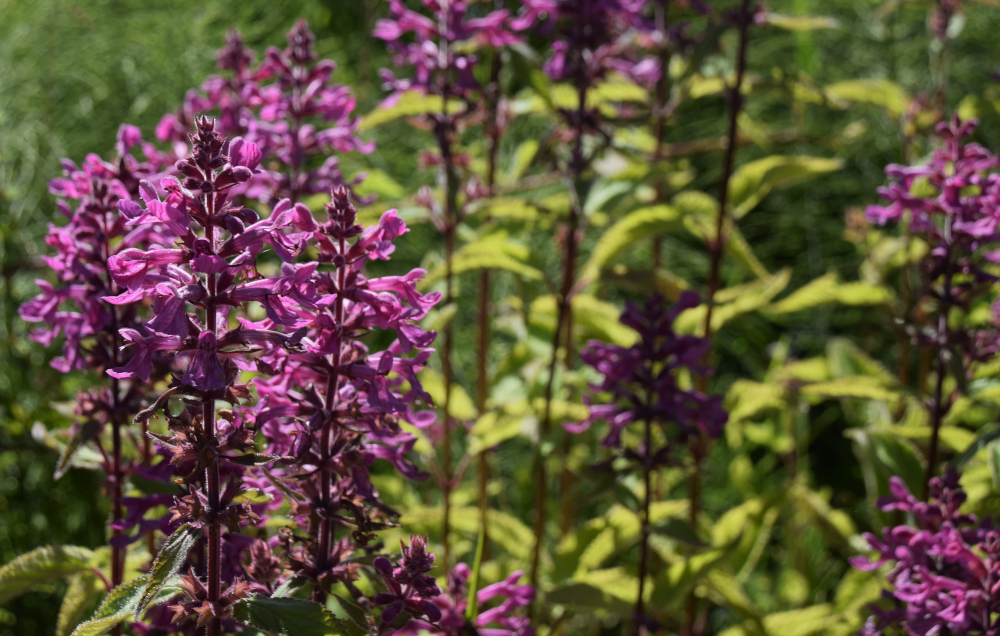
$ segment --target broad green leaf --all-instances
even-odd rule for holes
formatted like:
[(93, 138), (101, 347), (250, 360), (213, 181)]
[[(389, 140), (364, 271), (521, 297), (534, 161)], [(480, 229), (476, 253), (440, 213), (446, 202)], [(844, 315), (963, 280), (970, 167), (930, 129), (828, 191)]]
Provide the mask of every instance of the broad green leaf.
[[(477, 409), (466, 391), (458, 383), (453, 383), (451, 390), (450, 413), (453, 418), (460, 420), (474, 420), (477, 416)], [(425, 391), (432, 397), (434, 404), (441, 408), (445, 406), (445, 389), (442, 375), (429, 367), (425, 367), (418, 375)]]
[[(431, 113), (442, 113), (444, 103), (441, 96), (427, 95), (417, 91), (407, 91), (399, 96), (397, 100), (391, 106), (378, 108), (362, 118), (359, 127), (359, 131), (367, 131), (402, 118)], [(460, 100), (448, 100), (448, 112), (455, 113), (465, 107)]]
[(724, 605), (732, 609), (742, 616), (760, 624), (761, 614), (738, 580), (733, 576), (718, 569), (710, 571), (707, 576), (708, 585), (721, 597)]
[(95, 554), (89, 549), (73, 546), (46, 546), (22, 554), (0, 568), (0, 603), (4, 603), (11, 599), (40, 585), (90, 569)]
[(61, 454), (57, 464), (54, 476), (56, 480), (60, 479), (72, 465), (72, 461), (78, 450), (97, 435), (101, 429), (101, 423), (95, 420), (86, 420), (76, 431), (69, 441)]
[(676, 226), (681, 216), (679, 209), (665, 205), (659, 205), (651, 207), (642, 208), (629, 213), (603, 233), (581, 273), (581, 278), (593, 281), (599, 276), (601, 269), (622, 253), (630, 249), (634, 249), (637, 242), (667, 232)]
[(889, 476), (894, 475), (901, 478), (912, 492), (920, 492), (924, 481), (924, 469), (921, 461), (912, 446), (894, 436), (878, 433), (870, 433), (869, 437), (877, 459), (886, 469)]
[(893, 292), (888, 287), (861, 282), (841, 283), (836, 272), (829, 273), (808, 283), (785, 298), (773, 304), (765, 310), (770, 314), (775, 315), (791, 313), (813, 308), (824, 304), (835, 303), (852, 306), (885, 304), (893, 299)]
[(770, 156), (742, 165), (730, 179), (730, 200), (732, 208), (732, 217), (738, 220), (758, 205), (761, 200), (776, 187), (786, 187), (820, 175), (838, 170), (842, 167), (843, 162), (838, 159), (804, 156)]
[(501, 415), (495, 411), (490, 411), (476, 421), (470, 433), (468, 452), (471, 455), (475, 455), (494, 447), (507, 440), (519, 436), (524, 430), (524, 418), (520, 416)]
[(233, 499), (233, 503), (250, 503), (255, 504), (266, 503), (274, 500), (274, 497), (268, 493), (258, 489), (248, 489), (237, 494)]
[(134, 610), (135, 619), (139, 621), (146, 610), (158, 596), (161, 590), (168, 582), (183, 566), (186, 561), (189, 552), (201, 534), (201, 530), (189, 524), (184, 524), (178, 528), (162, 544), (151, 568), (147, 584)]
[[(530, 258), (530, 250), (525, 246), (508, 238), (505, 233), (496, 233), (464, 246), (452, 256), (452, 275), (457, 276), (470, 271), (485, 269), (499, 269), (523, 276), (532, 280), (540, 280), (543, 276), (538, 269), (524, 262)], [(431, 271), (417, 284), (421, 290), (425, 290), (436, 281), (444, 279), (447, 274), (447, 265), (443, 261)]]
[(70, 636), (85, 614), (96, 602), (105, 590), (103, 585), (94, 573), (87, 571), (74, 574), (70, 579), (59, 610), (55, 632), (56, 636)]
[(365, 176), (362, 182), (351, 187), (352, 191), (358, 195), (365, 196), (375, 194), (391, 201), (399, 200), (406, 196), (407, 190), (384, 171), (376, 169), (364, 169)]
[(331, 595), (340, 609), (354, 625), (359, 629), (357, 633), (364, 635), (368, 634), (368, 625), (367, 618), (368, 614), (360, 607), (351, 601), (339, 595)]
[(981, 450), (989, 444), (1000, 437), (1000, 426), (996, 425), (986, 427), (980, 431), (973, 442), (958, 456), (952, 461), (952, 465), (959, 469), (975, 456)]
[(813, 522), (833, 544), (841, 548), (847, 548), (850, 540), (858, 531), (849, 515), (842, 511), (831, 507), (826, 498), (804, 486), (797, 485), (794, 489), (795, 499), (803, 510), (812, 518)]
[[(92, 618), (76, 627), (71, 636), (98, 636), (105, 633), (119, 623), (133, 620), (139, 604), (149, 583), (149, 577), (141, 576), (118, 586), (110, 591)], [(181, 590), (178, 579), (173, 579), (158, 588), (156, 595), (149, 600), (147, 607), (165, 602), (177, 595)], [(143, 617), (139, 614), (138, 621)]]
[(892, 116), (897, 118), (902, 116), (908, 107), (911, 97), (897, 84), (887, 79), (858, 79), (856, 80), (847, 80), (829, 85), (825, 89), (830, 96), (849, 102), (874, 104), (883, 108)]
[(730, 415), (730, 423), (754, 417), (763, 412), (774, 410), (781, 410), (787, 407), (784, 387), (770, 383), (760, 383), (741, 379), (734, 382), (727, 393), (725, 403)]
[(694, 555), (670, 566), (666, 571), (656, 578), (650, 599), (653, 604), (660, 606), (675, 605), (682, 602), (689, 590), (703, 577), (725, 559), (731, 548), (718, 548)]
[(521, 178), (530, 166), (540, 146), (539, 141), (532, 139), (523, 142), (519, 145), (506, 172), (505, 177), (505, 182), (514, 182)]
[(570, 582), (555, 587), (545, 594), (546, 603), (573, 606), (585, 611), (591, 611), (595, 609), (602, 609), (621, 615), (629, 615), (635, 600), (631, 602), (623, 600), (602, 585), (598, 585), (582, 582)]
[(828, 626), (837, 620), (836, 616), (832, 614), (832, 606), (828, 604), (819, 604), (807, 608), (776, 613), (765, 616), (762, 621), (767, 634), (774, 636), (807, 636), (822, 631)]
[(827, 346), (827, 358), (831, 372), (834, 376), (839, 377), (854, 375), (862, 375), (869, 376), (878, 380), (880, 384), (891, 385), (896, 384), (896, 376), (881, 363), (848, 339), (839, 337), (830, 339)]
[[(712, 314), (712, 331), (717, 331), (728, 322), (738, 317), (765, 307), (769, 302), (787, 286), (791, 276), (791, 270), (786, 268), (767, 278), (721, 290), (715, 297), (716, 306)], [(683, 311), (676, 320), (674, 327), (679, 334), (703, 334), (707, 310), (707, 305), (703, 305)]]
[(900, 393), (891, 389), (883, 387), (870, 376), (849, 376), (825, 382), (821, 382), (805, 386), (800, 389), (800, 393), (805, 396), (833, 399), (842, 399), (851, 398), (886, 401), (895, 401), (901, 398)]
[[(630, 346), (635, 343), (638, 337), (635, 331), (620, 322), (621, 309), (612, 304), (588, 294), (580, 294), (573, 297), (572, 304), (575, 337), (585, 340), (593, 338), (623, 346)], [(534, 299), (530, 307), (529, 321), (534, 325), (550, 330), (555, 329), (557, 308), (555, 297), (548, 295)]]
[(782, 15), (769, 12), (766, 12), (766, 21), (769, 25), (788, 30), (798, 32), (837, 28), (841, 25), (835, 18), (819, 16), (796, 16)]
[(233, 618), (242, 623), (275, 635), (288, 636), (353, 636), (359, 633), (358, 628), (338, 619), (322, 605), (305, 600), (289, 598), (270, 598), (262, 596), (253, 596), (235, 603), (233, 610)]

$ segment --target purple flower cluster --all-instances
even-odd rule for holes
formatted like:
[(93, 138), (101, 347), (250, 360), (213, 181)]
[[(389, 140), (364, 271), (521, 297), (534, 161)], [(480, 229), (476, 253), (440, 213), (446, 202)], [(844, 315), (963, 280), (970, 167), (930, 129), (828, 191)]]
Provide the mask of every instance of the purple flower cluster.
[(658, 81), (661, 73), (659, 60), (654, 56), (639, 57), (636, 39), (652, 30), (644, 16), (650, 0), (525, 0), (521, 11), (511, 25), (515, 30), (526, 30), (541, 22), (538, 28), (544, 31), (555, 31), (551, 55), (544, 65), (545, 73), (557, 81), (570, 80), (577, 86), (590, 86), (610, 72), (617, 72), (644, 86), (652, 86)]
[(1000, 535), (989, 520), (977, 521), (976, 516), (959, 512), (967, 497), (960, 486), (958, 473), (952, 470), (943, 476), (931, 480), (929, 501), (924, 502), (913, 496), (899, 477), (892, 477), (890, 481), (891, 496), (880, 499), (878, 503), (883, 511), (901, 511), (912, 517), (914, 525), (902, 525), (884, 529), (882, 540), (870, 533), (865, 536), (871, 548), (877, 551), (877, 560), (871, 561), (863, 555), (852, 559), (853, 566), (865, 570), (874, 570), (888, 564), (893, 565), (886, 577), (893, 589), (883, 594), (896, 602), (888, 610), (873, 605), (874, 613), (861, 632), (862, 636), (878, 636), (899, 631), (915, 636), (950, 634), (968, 636), (997, 634), (1000, 627), (997, 617), (1000, 612)]
[[(668, 310), (662, 298), (653, 295), (642, 306), (629, 302), (620, 322), (639, 333), (639, 341), (629, 348), (591, 340), (581, 354), (582, 360), (601, 374), (602, 380), (591, 387), (592, 393), (587, 399), (590, 409), (590, 418), (579, 424), (567, 424), (565, 429), (578, 433), (588, 429), (594, 422), (603, 421), (610, 427), (603, 444), (608, 447), (620, 447), (622, 434), (633, 423), (652, 422), (665, 427), (674, 427), (668, 438), (672, 442), (682, 442), (694, 435), (706, 435), (715, 439), (721, 435), (728, 416), (721, 406), (721, 396), (707, 396), (697, 390), (682, 388), (678, 383), (678, 370), (687, 369), (696, 374), (705, 374), (701, 364), (709, 345), (705, 339), (695, 336), (679, 336), (673, 330), (673, 323), (680, 311), (698, 306), (698, 296), (693, 292), (687, 292)], [(642, 449), (638, 458), (658, 466), (666, 463), (668, 446), (661, 449)]]
[[(477, 596), (479, 612), (474, 619), (467, 618), (468, 586), (470, 570), (466, 564), (460, 563), (449, 573), (447, 589), (443, 593), (434, 578), (427, 574), (434, 568), (435, 555), (426, 552), (426, 538), (412, 535), (409, 546), (402, 544), (402, 557), (395, 568), (386, 557), (377, 557), (373, 565), (389, 590), (373, 597), (374, 605), (382, 607), (380, 634), (399, 636), (419, 636), (425, 634), (436, 636), (461, 636), (472, 633), (488, 636), (533, 636), (535, 632), (529, 621), (519, 610), (529, 605), (536, 594), (533, 586), (517, 584), (523, 573), (519, 571), (513, 573), (504, 580), (479, 590)], [(404, 610), (412, 617), (400, 628), (392, 628), (392, 621)], [(502, 599), (500, 603), (486, 608), (494, 599)]]
[[(284, 198), (296, 202), (305, 195), (329, 192), (331, 187), (344, 184), (336, 153), (356, 151), (366, 154), (373, 151), (375, 144), (362, 141), (357, 135), (360, 119), (352, 115), (357, 103), (349, 88), (331, 82), (336, 66), (332, 60), (318, 60), (313, 45), (315, 39), (306, 22), (300, 19), (287, 35), (288, 45), (284, 51), (270, 46), (258, 68), (251, 68), (254, 56), (238, 33), (230, 32), (226, 45), (217, 55), (218, 66), (229, 76), (211, 76), (202, 85), (201, 92), (189, 91), (181, 108), (175, 113), (166, 115), (157, 127), (157, 138), (183, 144), (195, 116), (201, 112), (218, 112), (217, 131), (230, 137), (241, 136), (258, 147), (262, 154), (262, 166), (253, 179), (233, 191), (272, 205)], [(321, 164), (313, 165), (313, 157), (325, 157)]]
[[(50, 224), (46, 244), (55, 252), (42, 258), (55, 275), (58, 283), (37, 280), (41, 293), (20, 307), (20, 315), (24, 321), (46, 325), (32, 331), (31, 338), (47, 347), (63, 335), (62, 354), (50, 364), (63, 373), (83, 369), (104, 371), (119, 365), (120, 334), (138, 325), (141, 313), (135, 309), (123, 310), (107, 304), (102, 298), (120, 291), (109, 269), (108, 259), (158, 238), (158, 230), (138, 231), (124, 223), (116, 209), (120, 201), (130, 201), (139, 194), (141, 180), (163, 172), (170, 159), (142, 140), (139, 129), (125, 124), (118, 131), (115, 160), (110, 163), (91, 153), (80, 167), (68, 160), (62, 161), (65, 177), (52, 180), (49, 191), (58, 196), (57, 206), (68, 221), (63, 225)], [(109, 425), (113, 428), (111, 449), (101, 448), (107, 489), (112, 498), (112, 544), (111, 583), (120, 584), (124, 570), (124, 548), (129, 542), (122, 532), (128, 526), (124, 509), (129, 507), (122, 495), (124, 480), (137, 466), (123, 460), (122, 428), (132, 414), (141, 408), (146, 394), (138, 385), (123, 391), (117, 381), (79, 393), (75, 411), (81, 422), (70, 431), (79, 445), (94, 439), (100, 445), (100, 431)], [(151, 454), (148, 441), (143, 442), (144, 460), (148, 462)], [(146, 159), (139, 161), (131, 151), (140, 147)], [(158, 364), (160, 376), (166, 368)]]
[[(499, 48), (521, 41), (520, 37), (513, 33), (509, 10), (493, 11), (480, 18), (468, 18), (467, 13), (472, 2), (468, 0), (423, 0), (423, 4), (431, 15), (408, 9), (401, 0), (389, 0), (392, 19), (381, 19), (377, 23), (372, 35), (387, 42), (397, 68), (413, 68), (413, 78), (398, 78), (391, 70), (383, 69), (380, 73), (386, 90), (393, 90), (393, 101), (404, 91), (415, 90), (425, 94), (467, 98), (481, 89), (473, 74), (478, 59), (467, 47), (457, 50), (453, 45), (460, 42), (480, 46)], [(413, 41), (405, 41), (404, 36), (411, 33)]]
[[(300, 224), (317, 250), (319, 262), (283, 266), (279, 285), (286, 291), (279, 306), (269, 311), (264, 326), (282, 326), (302, 334), (300, 350), (291, 350), (268, 343), (255, 366), (274, 377), (255, 381), (261, 399), (256, 410), (256, 423), (268, 441), (268, 451), (290, 464), (275, 471), (306, 535), (287, 534), (282, 538), (287, 553), (295, 556), (288, 569), (316, 581), (316, 590), (326, 590), (336, 582), (350, 583), (357, 576), (356, 567), (342, 564), (354, 550), (365, 546), (378, 528), (396, 515), (380, 501), (368, 477), (369, 468), (376, 459), (386, 460), (408, 479), (425, 478), (406, 457), (417, 439), (399, 428), (400, 417), (421, 425), (434, 420), (434, 412), (413, 410), (411, 404), (417, 400), (432, 403), (416, 376), (434, 350), (429, 348), (437, 334), (420, 329), (418, 323), (441, 297), (439, 293), (421, 295), (415, 288), (424, 270), (414, 270), (405, 276), (365, 277), (362, 266), (370, 259), (388, 259), (394, 249), (392, 242), (409, 230), (393, 211), (385, 212), (377, 226), (361, 228), (346, 187), (338, 187), (326, 208), (327, 221), (317, 224), (300, 203)], [(372, 352), (361, 339), (375, 330), (393, 330), (398, 337), (384, 351)], [(340, 527), (355, 530), (336, 539)], [(333, 271), (320, 267), (320, 263), (333, 265)]]

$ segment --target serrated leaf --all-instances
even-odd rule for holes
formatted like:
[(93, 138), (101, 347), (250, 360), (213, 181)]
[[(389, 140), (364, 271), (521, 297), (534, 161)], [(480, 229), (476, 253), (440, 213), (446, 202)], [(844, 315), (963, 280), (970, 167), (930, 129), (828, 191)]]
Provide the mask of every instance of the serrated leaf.
[(89, 569), (95, 554), (89, 549), (73, 546), (45, 546), (20, 555), (0, 568), (0, 605), (11, 599), (40, 585)]
[(676, 226), (681, 217), (681, 211), (669, 205), (659, 205), (631, 211), (603, 233), (581, 273), (581, 279), (596, 280), (602, 268), (623, 252), (634, 247), (637, 242), (669, 231)]
[(360, 606), (339, 595), (333, 594), (331, 595), (341, 610), (353, 623), (358, 628), (358, 632), (351, 632), (361, 635), (367, 635), (369, 632), (366, 612)]
[(850, 102), (872, 104), (883, 107), (893, 117), (901, 117), (909, 106), (910, 96), (897, 84), (887, 79), (857, 79), (855, 80), (847, 80), (826, 86), (825, 90), (827, 94), (834, 98)]
[(320, 604), (300, 599), (288, 598), (271, 598), (257, 595), (241, 600), (233, 607), (233, 618), (242, 623), (275, 635), (288, 636), (354, 636), (358, 631), (351, 631), (350, 625), (336, 618), (333, 614)]
[(841, 169), (843, 162), (839, 159), (805, 156), (770, 156), (742, 165), (730, 179), (730, 200), (732, 208), (732, 218), (738, 220), (758, 205), (763, 198), (775, 188), (791, 186), (810, 178)]
[(55, 632), (56, 636), (70, 636), (86, 612), (93, 606), (104, 590), (104, 586), (93, 572), (85, 571), (72, 576), (69, 582), (60, 607)]
[(134, 613), (136, 620), (140, 619), (142, 615), (158, 595), (160, 591), (167, 583), (183, 566), (190, 550), (194, 545), (201, 533), (200, 529), (188, 524), (184, 524), (175, 530), (163, 543), (150, 570), (147, 584), (136, 606)]
[(86, 420), (76, 431), (63, 450), (58, 461), (54, 475), (54, 479), (59, 480), (72, 465), (72, 461), (76, 454), (83, 446), (97, 435), (101, 429), (101, 423), (95, 420)]
[[(149, 582), (149, 577), (141, 576), (118, 586), (109, 592), (93, 617), (89, 620), (81, 624), (73, 631), (72, 636), (98, 636), (105, 633), (117, 624), (135, 618), (135, 612)], [(178, 579), (171, 579), (159, 588), (155, 596), (150, 599), (149, 606), (164, 602), (181, 592)], [(141, 613), (137, 619), (142, 618)]]

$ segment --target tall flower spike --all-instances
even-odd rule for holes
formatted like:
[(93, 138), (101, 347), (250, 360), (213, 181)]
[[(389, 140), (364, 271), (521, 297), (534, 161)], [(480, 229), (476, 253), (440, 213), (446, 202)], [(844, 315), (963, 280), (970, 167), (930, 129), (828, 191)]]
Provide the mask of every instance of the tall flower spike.
[[(581, 424), (565, 426), (571, 432), (582, 432), (598, 421), (605, 421), (610, 428), (603, 443), (638, 468), (643, 479), (640, 550), (638, 579), (639, 585), (634, 615), (634, 633), (639, 634), (642, 626), (653, 624), (653, 618), (646, 615), (643, 600), (648, 561), (648, 542), (650, 533), (651, 475), (670, 462), (677, 448), (689, 440), (704, 435), (714, 439), (721, 435), (729, 415), (722, 409), (720, 396), (707, 396), (698, 390), (682, 387), (677, 376), (683, 369), (695, 375), (704, 375), (708, 371), (700, 366), (709, 343), (702, 337), (677, 335), (673, 329), (674, 321), (681, 311), (697, 306), (699, 301), (695, 292), (685, 292), (673, 307), (667, 308), (662, 298), (653, 295), (641, 306), (629, 302), (620, 323), (636, 331), (640, 340), (630, 348), (591, 341), (581, 354), (581, 359), (601, 374), (602, 380), (591, 387), (592, 395), (587, 398), (591, 417)], [(625, 432), (634, 428), (638, 439), (634, 447), (626, 447)]]
[[(370, 465), (379, 458), (390, 462), (408, 479), (424, 478), (406, 456), (417, 439), (399, 428), (398, 417), (413, 419), (410, 403), (420, 398), (430, 402), (415, 375), (426, 362), (435, 333), (423, 331), (417, 324), (440, 298), (440, 293), (423, 295), (415, 288), (424, 270), (415, 270), (406, 275), (367, 279), (362, 270), (367, 260), (386, 259), (392, 252), (392, 241), (409, 231), (393, 210), (385, 213), (375, 227), (362, 228), (346, 187), (334, 187), (324, 222), (316, 222), (307, 210), (300, 210), (299, 227), (309, 228), (322, 267), (316, 263), (283, 269), (282, 289), (289, 290), (283, 300), (302, 335), (303, 350), (287, 352), (278, 347), (265, 345), (261, 364), (278, 372), (273, 378), (256, 382), (261, 399), (255, 420), (271, 444), (270, 452), (290, 457), (290, 467), (274, 471), (294, 492), (293, 513), (309, 531), (307, 536), (288, 535), (285, 554), (295, 554), (288, 568), (314, 580), (314, 599), (321, 600), (333, 583), (351, 584), (357, 576), (357, 567), (343, 564), (353, 551), (364, 548), (380, 525), (392, 521), (396, 515), (381, 502), (368, 477)], [(372, 352), (360, 339), (372, 331), (393, 329), (400, 338), (384, 351)], [(355, 526), (352, 536), (337, 538), (339, 527)], [(411, 389), (404, 393), (400, 383), (405, 380)]]
[[(253, 449), (252, 434), (238, 413), (215, 410), (217, 399), (236, 405), (250, 395), (247, 386), (237, 383), (238, 368), (261, 343), (297, 351), (302, 334), (285, 334), (278, 330), (241, 325), (231, 328), (228, 313), (253, 301), (264, 304), (271, 299), (250, 294), (246, 302), (238, 301), (247, 289), (268, 288), (279, 298), (283, 292), (274, 290), (279, 280), (262, 278), (254, 263), (266, 244), (283, 258), (291, 258), (301, 249), (296, 239), (285, 234), (291, 228), (290, 203), (278, 203), (269, 218), (246, 226), (228, 221), (233, 218), (249, 220), (256, 215), (229, 201), (234, 189), (253, 178), (261, 156), (257, 147), (239, 138), (229, 141), (215, 129), (215, 121), (201, 117), (191, 138), (193, 151), (175, 165), (182, 179), (166, 178), (159, 183), (167, 198), (162, 201), (152, 183), (141, 183), (146, 208), (137, 210), (134, 203), (119, 202), (122, 219), (138, 227), (161, 225), (166, 208), (177, 233), (175, 246), (154, 245), (149, 249), (132, 249), (108, 260), (112, 276), (129, 290), (108, 300), (126, 307), (145, 298), (164, 311), (158, 317), (124, 333), (133, 356), (127, 364), (107, 372), (115, 377), (143, 381), (149, 376), (149, 357), (155, 352), (173, 356), (177, 370), (167, 392), (138, 417), (147, 419), (161, 407), (170, 423), (171, 434), (156, 437), (173, 454), (172, 463), (195, 462), (194, 471), (184, 478), (188, 492), (174, 501), (172, 521), (204, 528), (207, 539), (207, 581), (189, 580), (188, 601), (175, 606), (176, 617), (188, 617), (208, 626), (209, 636), (217, 636), (233, 602), (246, 595), (246, 585), (231, 578), (236, 573), (224, 571), (224, 552), (239, 561), (239, 553), (248, 543), (233, 536), (242, 526), (260, 519), (249, 505), (237, 503), (246, 451)], [(171, 398), (186, 396), (187, 407), (175, 416), (165, 408)], [(222, 526), (229, 530), (229, 539), (223, 544)], [(228, 591), (222, 590), (224, 580), (232, 583)]]
[[(121, 309), (107, 304), (101, 298), (121, 292), (107, 261), (144, 244), (171, 236), (168, 230), (157, 228), (145, 233), (134, 233), (118, 215), (117, 206), (122, 203), (131, 204), (140, 194), (140, 179), (153, 177), (167, 168), (164, 156), (143, 141), (138, 128), (123, 124), (118, 131), (115, 160), (110, 163), (91, 153), (79, 167), (69, 160), (63, 160), (64, 178), (53, 179), (48, 189), (59, 198), (57, 205), (68, 221), (64, 226), (50, 225), (46, 243), (55, 253), (42, 257), (57, 279), (57, 283), (38, 281), (41, 293), (19, 308), (22, 320), (46, 325), (32, 331), (32, 339), (47, 346), (63, 335), (62, 354), (52, 361), (52, 366), (63, 373), (86, 368), (100, 372), (119, 366), (120, 334), (139, 326), (144, 308)], [(111, 584), (116, 585), (123, 581), (126, 536), (122, 533), (127, 524), (124, 509), (129, 507), (122, 493), (126, 475), (135, 468), (123, 458), (122, 428), (130, 414), (142, 409), (145, 392), (135, 387), (123, 391), (117, 379), (108, 379), (103, 385), (77, 395), (76, 415), (81, 419), (70, 434), (87, 441), (96, 437), (106, 425), (112, 429), (110, 453), (102, 453), (108, 491), (111, 495)], [(154, 363), (162, 377), (165, 365), (148, 355), (143, 366), (147, 376), (153, 373)], [(146, 159), (138, 160), (132, 150), (141, 147)], [(151, 455), (148, 445), (139, 450), (147, 462)], [(67, 469), (68, 465), (60, 467), (57, 478)]]
[[(218, 66), (226, 74), (207, 78), (199, 91), (190, 91), (179, 111), (164, 117), (157, 129), (160, 140), (183, 141), (196, 112), (218, 112), (217, 131), (228, 136), (241, 136), (258, 148), (267, 167), (256, 173), (253, 179), (237, 187), (235, 192), (273, 205), (285, 197), (294, 202), (306, 195), (327, 192), (331, 187), (345, 183), (335, 153), (356, 151), (366, 154), (373, 151), (375, 144), (362, 141), (358, 135), (359, 118), (353, 115), (356, 101), (348, 87), (331, 82), (335, 64), (330, 60), (315, 61), (314, 38), (305, 21), (299, 20), (288, 34), (288, 47), (283, 51), (271, 46), (258, 67), (251, 67), (254, 56), (237, 32), (229, 32), (226, 46), (217, 53)], [(321, 164), (315, 165), (318, 158), (325, 158)], [(279, 169), (271, 168), (275, 161)]]

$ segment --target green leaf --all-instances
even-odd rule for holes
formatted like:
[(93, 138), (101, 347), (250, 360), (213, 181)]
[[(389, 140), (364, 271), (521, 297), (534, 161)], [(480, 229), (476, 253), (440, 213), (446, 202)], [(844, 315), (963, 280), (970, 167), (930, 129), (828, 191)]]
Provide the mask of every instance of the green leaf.
[(632, 269), (619, 264), (601, 271), (600, 280), (620, 287), (648, 293), (653, 292), (659, 293), (672, 302), (677, 300), (683, 291), (689, 289), (690, 285), (682, 278), (672, 273), (662, 269), (655, 270), (645, 269)]
[(601, 269), (619, 255), (630, 249), (634, 249), (636, 243), (645, 238), (649, 238), (669, 231), (676, 227), (682, 213), (677, 209), (667, 205), (659, 205), (636, 210), (627, 214), (603, 233), (581, 273), (581, 278), (594, 281), (600, 273)]
[(72, 461), (77, 452), (85, 444), (95, 437), (101, 431), (101, 423), (95, 420), (88, 420), (78, 428), (63, 450), (58, 461), (54, 475), (55, 480), (59, 480), (72, 465)]
[(766, 12), (766, 24), (791, 31), (800, 32), (827, 29), (832, 29), (839, 28), (840, 24), (835, 18), (820, 16), (789, 16)]
[(780, 301), (773, 304), (765, 310), (770, 314), (775, 315), (791, 313), (813, 308), (824, 304), (835, 303), (852, 306), (875, 305), (882, 305), (891, 301), (895, 295), (888, 287), (863, 282), (841, 283), (836, 272), (831, 272), (808, 283)]
[(521, 434), (524, 429), (524, 417), (520, 416), (501, 415), (495, 411), (490, 411), (476, 421), (470, 433), (468, 452), (471, 455), (476, 455), (495, 446), (509, 439), (513, 439)]
[[(451, 401), (449, 410), (452, 417), (459, 420), (474, 420), (477, 416), (477, 409), (466, 391), (459, 384), (454, 384), (451, 388)], [(443, 377), (433, 369), (426, 367), (418, 375), (424, 390), (432, 397), (433, 403), (442, 409), (445, 404), (445, 391)]]
[(730, 179), (730, 203), (732, 207), (732, 217), (737, 220), (741, 218), (759, 204), (762, 199), (775, 188), (793, 185), (813, 177), (839, 170), (844, 163), (838, 159), (804, 156), (770, 156), (742, 165)]
[(895, 475), (901, 477), (912, 492), (920, 492), (924, 481), (924, 467), (911, 446), (899, 439), (891, 435), (878, 433), (870, 433), (869, 437), (876, 457), (887, 470), (889, 475)]
[[(452, 256), (452, 275), (457, 276), (467, 272), (483, 269), (499, 269), (523, 276), (532, 280), (542, 280), (542, 274), (538, 269), (524, 262), (530, 258), (531, 253), (528, 247), (507, 237), (505, 232), (496, 232), (464, 246)], [(444, 279), (447, 274), (447, 263), (441, 262), (417, 285), (421, 290), (425, 290), (436, 281)]]
[(367, 196), (373, 194), (378, 195), (392, 201), (400, 200), (407, 194), (407, 190), (384, 171), (376, 169), (366, 169), (364, 180), (360, 183), (352, 186), (352, 191), (360, 196)]
[(486, 531), (487, 519), (483, 519), (480, 524), (480, 527), (472, 570), (468, 582), (468, 592), (466, 614), (467, 620), (474, 620), (478, 615), (478, 599), (479, 583), (483, 558), (484, 549), (486, 541)]
[(653, 534), (667, 537), (681, 542), (689, 546), (696, 547), (705, 547), (706, 544), (701, 540), (686, 521), (678, 518), (668, 518), (652, 525), (650, 530)]
[(175, 530), (162, 545), (150, 570), (147, 584), (135, 608), (134, 617), (139, 620), (170, 579), (179, 571), (186, 561), (189, 552), (201, 534), (201, 530), (189, 524), (184, 524)]
[(96, 602), (104, 591), (104, 587), (96, 575), (88, 571), (84, 571), (72, 576), (70, 580), (59, 611), (55, 634), (59, 636), (70, 636), (85, 614)]
[[(141, 576), (118, 586), (109, 592), (93, 617), (89, 620), (81, 624), (73, 631), (72, 636), (98, 636), (105, 633), (119, 623), (136, 618), (137, 608), (149, 583), (149, 577)], [(151, 598), (147, 606), (166, 602), (181, 591), (178, 579), (172, 579), (160, 586), (155, 596)], [(143, 618), (140, 613), (137, 620)]]
[(333, 594), (331, 595), (341, 610), (358, 629), (357, 634), (366, 636), (369, 632), (368, 627), (367, 614), (362, 608), (340, 595)]
[(880, 386), (880, 382), (874, 382), (871, 376), (858, 375), (840, 378), (825, 382), (820, 382), (802, 387), (799, 392), (805, 396), (811, 396), (832, 399), (842, 399), (851, 398), (886, 401), (897, 401), (901, 396), (899, 392)]
[(322, 605), (305, 600), (289, 598), (270, 598), (262, 596), (253, 596), (235, 603), (233, 611), (233, 618), (244, 624), (276, 635), (289, 636), (352, 636), (358, 632), (343, 621), (338, 619)]
[(855, 103), (867, 103), (883, 107), (893, 117), (901, 117), (906, 111), (912, 98), (897, 84), (887, 79), (857, 79), (855, 80), (847, 80), (829, 85), (825, 89), (826, 93), (834, 98)]
[(0, 603), (4, 603), (15, 597), (40, 585), (90, 569), (95, 554), (89, 549), (73, 546), (46, 546), (22, 554), (0, 568)]
[(604, 587), (582, 582), (570, 582), (556, 587), (545, 594), (545, 601), (550, 604), (560, 604), (576, 607), (586, 611), (591, 611), (595, 609), (602, 609), (622, 615), (628, 615), (632, 608), (632, 604), (612, 594)]
[[(715, 300), (716, 304), (712, 316), (712, 329), (715, 333), (728, 322), (738, 317), (765, 307), (769, 302), (787, 286), (791, 276), (791, 270), (786, 268), (767, 278), (722, 290), (716, 294)], [(706, 304), (683, 311), (676, 320), (674, 327), (679, 334), (703, 334), (707, 308)]]
[(666, 571), (656, 578), (650, 600), (656, 606), (675, 605), (682, 602), (688, 591), (696, 585), (698, 581), (725, 559), (732, 548), (728, 547), (710, 550), (684, 559), (677, 563), (672, 564)]
[[(431, 113), (442, 113), (443, 101), (440, 96), (426, 95), (417, 91), (407, 91), (401, 95), (393, 105), (385, 108), (380, 107), (362, 118), (358, 129), (364, 132), (402, 118)], [(460, 100), (448, 100), (448, 110), (453, 113), (458, 111), (464, 107)]]
[(775, 613), (764, 617), (762, 621), (767, 634), (775, 636), (807, 636), (821, 631), (837, 620), (836, 616), (831, 615), (833, 607), (829, 604), (819, 604), (807, 608)]
[(960, 468), (970, 460), (982, 449), (992, 442), (1000, 437), (1000, 426), (996, 425), (986, 426), (980, 431), (975, 440), (959, 455), (952, 461), (952, 465), (956, 468)]

